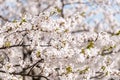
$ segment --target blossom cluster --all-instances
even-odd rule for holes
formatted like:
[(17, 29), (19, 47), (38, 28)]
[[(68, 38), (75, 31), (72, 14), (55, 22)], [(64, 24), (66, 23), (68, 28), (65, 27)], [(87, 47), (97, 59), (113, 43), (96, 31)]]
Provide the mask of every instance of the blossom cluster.
[[(50, 14), (46, 12), (47, 13), (42, 13), (38, 16), (30, 18), (30, 22), (27, 17), (24, 18), (17, 22), (10, 22), (6, 23), (3, 27), (0, 28), (0, 78), (6, 80), (22, 80), (24, 79), (29, 80), (33, 80), (33, 78), (45, 79), (52, 80), (102, 80), (109, 80), (113, 79), (118, 80), (120, 79), (120, 57), (119, 59), (120, 53), (120, 32), (117, 28), (116, 32), (112, 33), (107, 31), (98, 30), (97, 32), (95, 28), (94, 27), (92, 31), (91, 28), (84, 26), (82, 22), (84, 20), (83, 16), (79, 15), (79, 13), (77, 13), (71, 17), (65, 18), (59, 18), (55, 19), (52, 17), (50, 17)], [(81, 24), (82, 27), (76, 27)], [(36, 76), (38, 77), (33, 77)]]

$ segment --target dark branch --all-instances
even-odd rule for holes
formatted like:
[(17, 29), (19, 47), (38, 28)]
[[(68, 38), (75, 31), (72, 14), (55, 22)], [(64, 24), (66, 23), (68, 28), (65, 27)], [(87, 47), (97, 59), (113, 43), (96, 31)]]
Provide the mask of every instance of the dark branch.
[(106, 75), (102, 72), (96, 72), (98, 75), (92, 77), (89, 79), (94, 79), (92, 78), (96, 79), (100, 79), (104, 77)]
[[(22, 46), (26, 47), (31, 45), (22, 45), (24, 44), (20, 45), (19, 44), (17, 45), (13, 45), (6, 47), (7, 46), (0, 47), (0, 49), (7, 49), (15, 47), (24, 47)], [(42, 47), (48, 47), (52, 45), (50, 45), (39, 45)]]
[(71, 31), (71, 33), (75, 33), (84, 32), (88, 32), (90, 30), (77, 30), (75, 31)]
[(105, 56), (103, 55), (109, 55), (113, 53), (113, 50), (109, 51), (103, 50), (101, 55)]
[(2, 20), (10, 22), (7, 18), (4, 18), (4, 17), (0, 15), (0, 17)]
[(28, 74), (30, 74), (30, 73), (35, 66), (40, 62), (43, 62), (44, 60), (45, 59), (41, 59), (39, 60), (31, 66), (30, 70), (29, 70)]
[(20, 47), (27, 46), (31, 46), (29, 45), (12, 45), (8, 47), (5, 46), (1, 47), (0, 48), (1, 49), (7, 49), (15, 47)]
[(72, 3), (67, 3), (63, 5), (66, 5), (77, 4), (89, 4), (89, 2), (74, 2)]
[(52, 6), (55, 2), (54, 0), (52, 4), (47, 6), (46, 8), (41, 11), (44, 12)]
[[(20, 75), (24, 77), (26, 76), (31, 77), (40, 77), (41, 78), (42, 77), (46, 79), (46, 80), (50, 80), (46, 77), (41, 75), (33, 75), (21, 73), (10, 73), (8, 74), (15, 75)], [(0, 70), (1, 73), (8, 73), (2, 70)]]
[(64, 19), (64, 0), (61, 0), (62, 7), (61, 11), (61, 15)]

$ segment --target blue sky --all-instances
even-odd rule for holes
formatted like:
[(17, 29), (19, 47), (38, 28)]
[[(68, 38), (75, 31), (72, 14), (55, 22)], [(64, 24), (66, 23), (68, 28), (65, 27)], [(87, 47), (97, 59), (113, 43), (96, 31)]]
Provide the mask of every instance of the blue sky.
[[(85, 4), (85, 5), (89, 7), (89, 10), (86, 12), (88, 13), (92, 11), (96, 11), (100, 9), (104, 9), (103, 10), (111, 12), (111, 11), (114, 12), (119, 12), (120, 10), (120, 6), (116, 4), (115, 0), (109, 0), (111, 4), (112, 5), (104, 5), (104, 8), (103, 8), (100, 6), (91, 1), (92, 2), (89, 1), (91, 3)], [(85, 19), (85, 22), (89, 24), (90, 25), (95, 25), (94, 22), (96, 19), (100, 22), (101, 21), (104, 19), (104, 15), (101, 11), (100, 13), (90, 16)], [(120, 21), (120, 13), (116, 13), (118, 14), (115, 14), (114, 19), (118, 21), (119, 23)], [(70, 9), (77, 6), (78, 5), (80, 4), (73, 4), (72, 6), (68, 5), (65, 6), (66, 9)], [(89, 2), (87, 1), (89, 0), (84, 0), (84, 2)]]
[[(90, 16), (86, 18), (85, 22), (89, 23), (90, 25), (94, 25), (94, 20), (97, 19), (98, 21), (101, 21), (102, 19), (104, 19), (104, 16), (103, 13), (101, 12), (97, 14)], [(104, 5), (105, 6), (105, 10), (107, 10), (107, 11), (114, 11), (115, 13), (116, 11), (120, 11), (120, 6), (115, 4), (115, 1), (114, 0), (110, 0), (112, 4), (111, 6), (108, 6), (108, 5)], [(100, 9), (101, 7), (95, 4), (94, 2), (91, 1), (91, 2), (89, 0), (84, 0), (84, 3), (85, 3), (89, 1), (90, 3), (85, 4), (86, 6), (89, 6), (89, 10), (87, 11), (88, 14), (89, 12)], [(5, 3), (7, 6), (10, 6), (10, 7), (15, 9), (16, 4), (9, 1)], [(79, 5), (78, 4), (74, 4), (71, 6), (71, 5), (67, 5), (64, 8), (66, 9), (70, 9)], [(114, 17), (118, 22), (120, 22), (120, 13), (117, 14)], [(26, 5), (26, 0), (19, 0), (22, 1), (22, 3)], [(3, 14), (6, 15), (8, 12), (6, 11)], [(1, 5), (0, 7), (2, 7)], [(1, 8), (0, 8), (1, 9)], [(103, 8), (104, 9), (104, 8)]]

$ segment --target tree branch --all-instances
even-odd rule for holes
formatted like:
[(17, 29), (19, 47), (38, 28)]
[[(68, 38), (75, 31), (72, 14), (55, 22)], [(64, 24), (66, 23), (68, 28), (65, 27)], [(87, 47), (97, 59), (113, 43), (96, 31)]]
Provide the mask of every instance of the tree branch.
[(1, 47), (0, 48), (1, 49), (6, 49), (16, 47), (20, 47), (27, 46), (31, 46), (29, 45), (12, 45), (8, 47), (5, 46)]
[[(33, 75), (21, 73), (16, 73), (12, 72), (14, 73), (10, 73), (8, 74), (15, 75), (20, 75), (24, 77), (26, 76), (31, 77), (40, 77), (41, 78), (42, 77), (46, 79), (46, 80), (50, 80), (46, 77), (41, 75)], [(8, 73), (2, 70), (0, 70), (1, 73)]]
[(64, 19), (64, 0), (61, 0), (62, 7), (61, 10), (61, 15)]
[(89, 4), (89, 2), (74, 2), (72, 3), (67, 3), (63, 5), (66, 5), (77, 4)]
[(45, 59), (41, 59), (39, 60), (31, 66), (30, 70), (29, 70), (28, 74), (30, 74), (30, 73), (35, 66), (40, 62), (43, 62), (44, 60)]
[(74, 31), (71, 31), (72, 34), (82, 32), (89, 32), (89, 30), (78, 30)]
[(2, 20), (10, 22), (7, 18), (4, 18), (4, 17), (0, 15), (0, 17)]

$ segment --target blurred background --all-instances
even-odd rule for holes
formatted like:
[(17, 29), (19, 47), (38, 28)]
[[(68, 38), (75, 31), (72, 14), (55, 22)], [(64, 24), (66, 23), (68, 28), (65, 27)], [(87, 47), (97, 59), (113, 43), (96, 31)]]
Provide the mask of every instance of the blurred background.
[[(18, 21), (26, 15), (37, 16), (39, 16), (40, 13), (48, 12), (52, 14), (52, 17), (57, 18), (64, 17), (62, 18), (70, 17), (78, 12), (79, 12), (82, 17), (84, 18), (83, 23), (84, 23), (90, 27), (104, 26), (104, 28), (109, 27), (113, 27), (114, 29), (115, 25), (117, 28), (120, 28), (120, 1), (118, 0), (0, 0), (0, 26), (4, 25), (7, 22), (15, 21), (16, 20)], [(57, 13), (54, 12), (55, 8), (57, 11)]]

